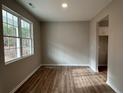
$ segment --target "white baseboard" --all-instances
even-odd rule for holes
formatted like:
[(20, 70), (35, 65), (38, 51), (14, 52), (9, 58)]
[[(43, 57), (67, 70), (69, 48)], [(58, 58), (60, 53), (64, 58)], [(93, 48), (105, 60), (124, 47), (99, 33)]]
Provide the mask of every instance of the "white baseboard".
[(21, 82), (11, 91), (8, 93), (15, 93), (27, 80), (38, 70), (41, 66), (42, 65), (39, 66), (30, 73), (25, 79)]
[(42, 64), (42, 66), (88, 66), (89, 68), (89, 64)]
[(98, 69), (93, 68), (95, 67), (89, 66), (94, 72), (99, 72)]
[(111, 79), (108, 79), (106, 83), (108, 84), (106, 85), (108, 85), (117, 93), (122, 93), (124, 92), (120, 92), (114, 84), (113, 84)]

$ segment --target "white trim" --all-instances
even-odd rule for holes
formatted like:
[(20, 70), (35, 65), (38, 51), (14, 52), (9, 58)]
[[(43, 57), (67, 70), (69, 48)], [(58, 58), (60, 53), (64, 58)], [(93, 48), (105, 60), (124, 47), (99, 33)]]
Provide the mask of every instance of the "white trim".
[(15, 93), (27, 80), (38, 70), (41, 66), (42, 65), (39, 66), (30, 73), (25, 79), (21, 82), (11, 91), (8, 93)]
[(17, 58), (9, 61), (5, 62), (5, 66), (6, 65), (19, 61), (20, 61), (26, 58), (33, 56), (35, 54), (33, 54), (26, 56)]
[(86, 66), (90, 67), (89, 64), (42, 64), (42, 66)]
[(89, 66), (93, 71), (98, 73), (99, 72), (98, 69), (93, 68), (95, 67)]
[(111, 79), (110, 79), (108, 80), (107, 80), (106, 84), (110, 86), (116, 93), (122, 93), (124, 92), (120, 92), (114, 84), (113, 84)]

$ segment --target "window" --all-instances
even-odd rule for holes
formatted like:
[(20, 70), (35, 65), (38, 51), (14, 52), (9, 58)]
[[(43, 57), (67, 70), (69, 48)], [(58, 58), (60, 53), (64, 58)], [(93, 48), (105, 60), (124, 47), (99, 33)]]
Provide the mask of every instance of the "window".
[(3, 22), (3, 32), (4, 36), (3, 34), (4, 42), (4, 49), (5, 63), (12, 62), (14, 60), (15, 60), (25, 57), (29, 56), (33, 54), (33, 39), (32, 26), (33, 26), (31, 22), (21, 16), (9, 9), (5, 7), (4, 6), (2, 10)]
[(22, 39), (22, 56), (26, 56), (31, 54), (32, 53), (31, 49), (32, 51), (32, 46), (31, 48), (32, 44), (32, 40), (31, 31), (31, 27), (29, 23), (23, 20), (21, 20), (21, 29), (22, 35), (21, 33)]

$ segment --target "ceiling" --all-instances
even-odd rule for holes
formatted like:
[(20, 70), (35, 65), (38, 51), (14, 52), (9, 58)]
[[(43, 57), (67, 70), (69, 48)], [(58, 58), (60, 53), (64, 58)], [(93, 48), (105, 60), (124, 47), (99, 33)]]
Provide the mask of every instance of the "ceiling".
[[(30, 11), (37, 17), (42, 21), (42, 20), (45, 21), (86, 21), (90, 20), (99, 12), (111, 2), (113, 0), (16, 0), (18, 1), (25, 7)], [(61, 7), (62, 2), (63, 3), (66, 2), (68, 4), (68, 8), (65, 9)], [(32, 7), (30, 6), (32, 3)], [(31, 3), (30, 5), (28, 4)]]

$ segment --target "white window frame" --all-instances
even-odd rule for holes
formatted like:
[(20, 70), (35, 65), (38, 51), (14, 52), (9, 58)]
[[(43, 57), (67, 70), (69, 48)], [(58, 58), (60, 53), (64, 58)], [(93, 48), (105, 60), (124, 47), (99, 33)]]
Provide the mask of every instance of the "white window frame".
[[(2, 10), (4, 10), (17, 17), (18, 19), (18, 28), (20, 43), (20, 57), (9, 61), (5, 62), (5, 53), (4, 56), (4, 61), (5, 65), (8, 65), (9, 64), (20, 60), (34, 55), (34, 40), (33, 27), (33, 22), (32, 22), (26, 18), (17, 13), (9, 8), (3, 5), (2, 6)], [(31, 33), (30, 31), (31, 35), (31, 38), (30, 36), (31, 42), (31, 54), (27, 55), (28, 56), (23, 56), (22, 53), (22, 49), (23, 51), (22, 46), (22, 39), (26, 39), (22, 37), (21, 36), (21, 20), (23, 20), (28, 23), (30, 24), (30, 29)], [(4, 33), (3, 36), (4, 37), (5, 37)], [(11, 36), (14, 37), (16, 36)], [(3, 22), (2, 21), (2, 23), (3, 23)], [(4, 31), (4, 30), (3, 29), (3, 31)], [(8, 35), (8, 37), (9, 37), (9, 36)], [(3, 38), (3, 40), (4, 40), (4, 39)]]

